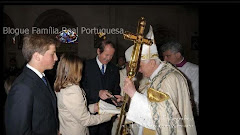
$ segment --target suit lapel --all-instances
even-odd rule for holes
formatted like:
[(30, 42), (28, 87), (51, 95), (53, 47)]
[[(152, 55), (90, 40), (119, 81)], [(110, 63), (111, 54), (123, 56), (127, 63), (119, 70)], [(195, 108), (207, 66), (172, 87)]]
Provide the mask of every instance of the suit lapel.
[(25, 68), (24, 70), (26, 74), (34, 80), (33, 82), (39, 87), (40, 87), (41, 91), (41, 93), (45, 94), (48, 98), (49, 97), (50, 100), (52, 97), (48, 89), (48, 87), (46, 87), (45, 83), (43, 81), (35, 72), (30, 69), (26, 67)]
[[(57, 100), (56, 102), (56, 96), (50, 85), (50, 84), (47, 78), (46, 77), (47, 83), (47, 87), (44, 83), (44, 88), (45, 86), (48, 90), (48, 92), (46, 93), (50, 93), (50, 95), (51, 101), (54, 109), (55, 115), (56, 116), (57, 116), (57, 112), (56, 107), (57, 105), (56, 104)], [(49, 95), (49, 94), (48, 94), (48, 95)]]
[(55, 94), (50, 86), (50, 84), (47, 78), (47, 87), (50, 92), (52, 97), (53, 97), (54, 100), (56, 96), (55, 95)]
[(48, 96), (47, 100), (48, 98), (51, 102), (53, 106), (55, 114), (56, 114), (56, 97), (52, 90), (48, 81), (47, 79), (48, 86), (46, 86), (42, 79), (33, 71), (30, 69), (26, 67), (25, 66), (24, 70), (26, 74), (34, 80), (35, 85), (37, 85), (41, 91), (40, 93), (43, 93), (47, 98)]

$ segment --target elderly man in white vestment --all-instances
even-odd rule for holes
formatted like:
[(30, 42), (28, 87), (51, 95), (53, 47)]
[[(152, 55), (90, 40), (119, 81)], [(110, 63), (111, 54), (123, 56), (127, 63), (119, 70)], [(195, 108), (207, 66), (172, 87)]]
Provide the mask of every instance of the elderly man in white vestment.
[[(156, 45), (154, 39), (153, 31), (151, 25), (149, 31), (146, 37), (153, 39), (153, 44), (150, 46), (143, 44), (142, 48), (140, 65), (139, 70), (144, 76), (149, 78), (149, 84), (145, 88), (142, 94), (136, 91), (135, 87), (132, 81), (128, 78), (125, 79), (124, 86), (123, 90), (131, 97), (131, 101), (129, 109), (126, 118), (137, 123), (141, 125), (139, 129), (139, 135), (197, 135), (192, 109), (189, 90), (187, 82), (184, 76), (174, 67), (170, 63), (164, 62), (159, 59)], [(126, 50), (132, 52), (133, 46), (132, 46)]]

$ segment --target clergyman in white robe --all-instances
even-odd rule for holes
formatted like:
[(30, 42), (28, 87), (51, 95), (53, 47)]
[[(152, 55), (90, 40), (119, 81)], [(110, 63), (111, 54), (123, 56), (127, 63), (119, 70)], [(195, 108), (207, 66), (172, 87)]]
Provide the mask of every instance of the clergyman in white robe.
[[(189, 91), (186, 79), (184, 78), (182, 74), (171, 65), (167, 63), (162, 62), (159, 66), (150, 77), (150, 83), (148, 87), (167, 94), (169, 97), (169, 99), (159, 102), (150, 102), (147, 96), (147, 91), (143, 94), (136, 92), (132, 98), (129, 110), (127, 115), (127, 119), (131, 120), (137, 123), (146, 128), (151, 129), (156, 131), (156, 134), (169, 135), (175, 134), (178, 135), (197, 135), (196, 131), (195, 124), (192, 112), (190, 97)], [(139, 132), (140, 134), (143, 132)]]

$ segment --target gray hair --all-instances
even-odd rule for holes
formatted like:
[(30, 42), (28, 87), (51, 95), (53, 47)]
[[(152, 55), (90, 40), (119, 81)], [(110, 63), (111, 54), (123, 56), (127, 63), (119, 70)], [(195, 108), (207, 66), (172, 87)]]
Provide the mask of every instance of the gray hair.
[(162, 53), (169, 50), (173, 53), (175, 53), (180, 52), (183, 56), (184, 50), (183, 52), (183, 48), (181, 44), (175, 41), (171, 41), (167, 43), (162, 45), (160, 48), (160, 49)]

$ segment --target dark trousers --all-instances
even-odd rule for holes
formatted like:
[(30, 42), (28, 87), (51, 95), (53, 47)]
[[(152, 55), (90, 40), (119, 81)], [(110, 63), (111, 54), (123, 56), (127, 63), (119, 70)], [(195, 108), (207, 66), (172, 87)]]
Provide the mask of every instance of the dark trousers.
[(111, 135), (112, 125), (113, 127), (113, 122), (111, 119), (110, 121), (102, 123), (98, 125), (88, 127), (89, 129), (90, 135)]

